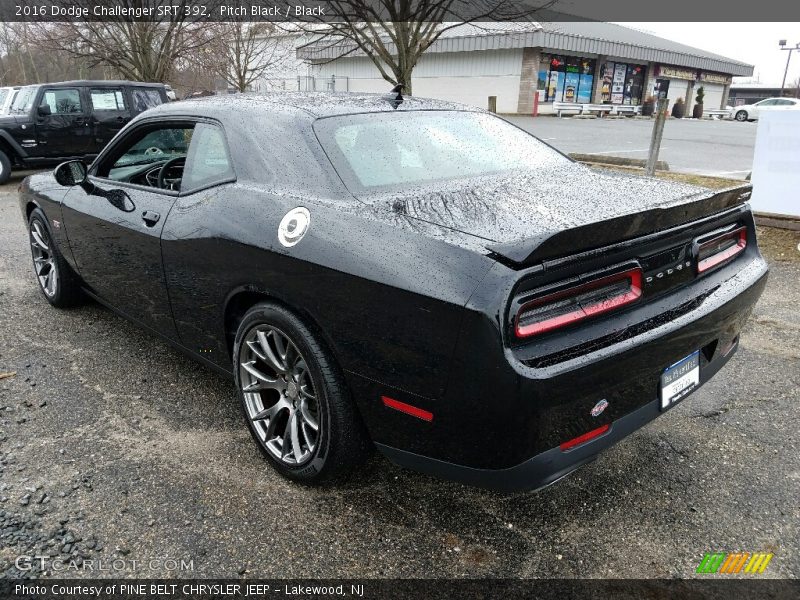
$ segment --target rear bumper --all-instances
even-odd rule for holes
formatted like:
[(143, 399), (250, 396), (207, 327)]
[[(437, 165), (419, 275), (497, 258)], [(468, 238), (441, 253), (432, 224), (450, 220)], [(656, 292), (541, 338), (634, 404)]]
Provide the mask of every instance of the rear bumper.
[[(612, 422), (608, 431), (601, 436), (567, 451), (563, 451), (558, 447), (540, 453), (513, 467), (501, 469), (479, 469), (434, 459), (376, 443), (379, 450), (390, 460), (399, 466), (469, 485), (504, 492), (514, 492), (538, 490), (559, 480), (585, 464), (594, 460), (600, 452), (604, 451), (664, 413), (659, 408), (660, 401), (656, 398), (643, 406)], [(699, 388), (719, 371), (735, 353), (738, 348), (738, 342), (727, 354), (709, 362), (701, 371)], [(686, 401), (690, 394), (669, 411)]]
[[(403, 415), (380, 414), (381, 419), (369, 422), (375, 443), (381, 452), (398, 465), (471, 485), (509, 492), (542, 488), (595, 458), (597, 454), (662, 414), (659, 405), (659, 381), (664, 369), (696, 350), (700, 350), (700, 388), (725, 365), (737, 349), (739, 333), (767, 283), (767, 264), (759, 257), (739, 269), (736, 275), (715, 286), (699, 307), (660, 326), (617, 344), (551, 367), (536, 370), (506, 357), (501, 361), (488, 353), (465, 352), (461, 359), (457, 352), (448, 395), (437, 401), (405, 395), (399, 390), (388, 390), (390, 395), (434, 413), (431, 423)], [(608, 424), (608, 431), (590, 441), (566, 451), (560, 450), (560, 444)], [(485, 347), (490, 343), (473, 327), (463, 347)], [(601, 398), (608, 401), (608, 408), (595, 418), (590, 412)], [(386, 389), (375, 382), (375, 387), (365, 391), (367, 396)]]

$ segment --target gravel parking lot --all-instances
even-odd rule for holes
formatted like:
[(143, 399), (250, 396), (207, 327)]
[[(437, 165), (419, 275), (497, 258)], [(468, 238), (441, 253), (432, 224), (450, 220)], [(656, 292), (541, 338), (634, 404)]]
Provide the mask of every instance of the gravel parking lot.
[(58, 576), (224, 577), (691, 577), (705, 552), (773, 552), (775, 556), (762, 577), (800, 577), (800, 449), (798, 445), (800, 278), (796, 235), (788, 235), (774, 256), (769, 284), (742, 337), (740, 350), (724, 371), (684, 403), (566, 479), (536, 494), (502, 495), (445, 482), (396, 468), (377, 455), (354, 480), (336, 487), (312, 489), (288, 483), (265, 465), (241, 418), (231, 382), (197, 364), (93, 302), (67, 312), (50, 308), (35, 287), (25, 229), (16, 202), (16, 180), (0, 189), (0, 373), (16, 373), (0, 380), (0, 569), (8, 578), (53, 575), (51, 562), (20, 572), (16, 558), (23, 554), (73, 558), (78, 565), (116, 558), (123, 571), (62, 570)]

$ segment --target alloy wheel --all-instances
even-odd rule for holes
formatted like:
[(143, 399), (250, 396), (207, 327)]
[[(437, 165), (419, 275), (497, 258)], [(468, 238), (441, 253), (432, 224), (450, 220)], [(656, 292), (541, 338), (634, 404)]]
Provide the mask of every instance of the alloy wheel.
[(38, 278), (41, 288), (46, 295), (51, 298), (55, 296), (58, 284), (58, 273), (54, 255), (50, 248), (51, 242), (44, 228), (37, 220), (32, 220), (30, 227), (31, 246), (35, 272)]
[(317, 394), (307, 362), (293, 341), (285, 333), (273, 326), (263, 324), (254, 326), (243, 339), (239, 353), (239, 372), (242, 392), (248, 417), (261, 444), (274, 458), (289, 466), (296, 467), (304, 464), (311, 459), (320, 440), (320, 413)]

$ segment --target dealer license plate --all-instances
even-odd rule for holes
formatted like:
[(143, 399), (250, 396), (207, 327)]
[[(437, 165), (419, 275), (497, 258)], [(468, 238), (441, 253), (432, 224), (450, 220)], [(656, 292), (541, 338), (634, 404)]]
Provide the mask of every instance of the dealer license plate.
[(670, 366), (663, 373), (660, 380), (661, 388), (660, 404), (661, 410), (665, 410), (680, 401), (699, 385), (699, 350)]

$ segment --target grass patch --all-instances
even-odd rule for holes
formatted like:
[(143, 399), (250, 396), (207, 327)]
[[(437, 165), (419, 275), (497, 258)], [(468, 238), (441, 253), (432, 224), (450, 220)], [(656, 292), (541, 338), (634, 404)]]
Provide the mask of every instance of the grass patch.
[[(750, 184), (748, 181), (701, 175), (669, 171), (656, 171), (656, 178), (695, 185), (712, 189), (722, 189)], [(624, 166), (590, 163), (593, 168), (608, 170), (643, 176), (644, 174), (644, 169), (637, 167)]]

